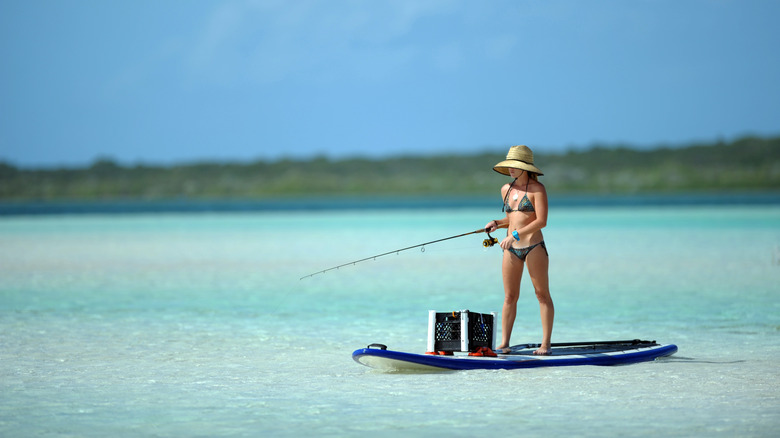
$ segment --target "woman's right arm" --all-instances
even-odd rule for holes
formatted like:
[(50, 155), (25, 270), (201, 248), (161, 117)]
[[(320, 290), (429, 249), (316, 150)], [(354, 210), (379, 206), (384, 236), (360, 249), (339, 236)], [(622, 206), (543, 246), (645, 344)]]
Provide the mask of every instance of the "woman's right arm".
[[(500, 228), (508, 228), (509, 222), (508, 216), (504, 218), (497, 220), (490, 221), (485, 227), (488, 232), (492, 232)], [(502, 187), (501, 192), (502, 200), (507, 198), (506, 197), (507, 192), (510, 188), (510, 184), (506, 184)]]
[(508, 228), (508, 218), (504, 218), (504, 219), (497, 220), (493, 220), (487, 223), (485, 227), (485, 228), (488, 232), (492, 232), (500, 228)]

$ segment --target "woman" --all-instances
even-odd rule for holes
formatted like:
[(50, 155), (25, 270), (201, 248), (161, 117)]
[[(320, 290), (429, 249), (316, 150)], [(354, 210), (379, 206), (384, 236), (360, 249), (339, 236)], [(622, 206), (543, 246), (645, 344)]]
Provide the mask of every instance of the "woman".
[(526, 146), (512, 146), (505, 160), (493, 167), (495, 171), (513, 178), (512, 182), (503, 186), (500, 193), (504, 201), (505, 218), (489, 222), (485, 228), (491, 232), (499, 228), (507, 228), (507, 237), (499, 244), (503, 250), (502, 272), (505, 296), (502, 313), (502, 340), (495, 352), (508, 353), (511, 333), (515, 319), (523, 269), (526, 264), (539, 302), (543, 335), (541, 346), (533, 353), (539, 355), (550, 355), (551, 337), (554, 315), (554, 306), (549, 292), (548, 275), (548, 255), (541, 230), (546, 226), (548, 210), (547, 194), (544, 186), (538, 181), (538, 177), (544, 173), (533, 164), (533, 152)]

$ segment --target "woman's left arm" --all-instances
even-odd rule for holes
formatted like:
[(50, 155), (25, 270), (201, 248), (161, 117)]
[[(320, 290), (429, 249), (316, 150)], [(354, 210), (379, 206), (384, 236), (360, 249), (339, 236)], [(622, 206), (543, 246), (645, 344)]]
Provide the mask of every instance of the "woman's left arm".
[(539, 184), (540, 190), (534, 194), (534, 207), (536, 218), (521, 228), (518, 232), (521, 235), (525, 235), (534, 233), (547, 226), (548, 206), (548, 200), (545, 187), (541, 184)]

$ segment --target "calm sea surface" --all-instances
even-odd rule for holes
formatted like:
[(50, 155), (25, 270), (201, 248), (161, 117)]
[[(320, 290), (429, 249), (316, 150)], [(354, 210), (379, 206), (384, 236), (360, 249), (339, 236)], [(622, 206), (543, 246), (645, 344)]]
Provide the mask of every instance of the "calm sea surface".
[[(501, 305), (500, 248), (482, 248), (483, 235), (472, 235), (386, 256), (301, 280), (302, 276), (353, 260), (474, 230), (502, 214), (493, 206), (420, 208), (316, 209), (277, 208), (257, 211), (122, 213), (126, 211), (32, 212), (0, 215), (0, 437), (207, 436), (478, 436), (777, 436), (780, 417), (780, 203), (727, 204), (697, 203), (654, 204), (604, 202), (596, 204), (553, 206), (545, 234), (551, 260), (551, 289), (556, 308), (553, 342), (642, 338), (677, 344), (680, 351), (672, 358), (621, 367), (574, 367), (419, 374), (380, 373), (352, 362), (351, 351), (377, 341), (399, 351), (425, 352), (428, 310), (499, 311)], [(512, 343), (540, 342), (538, 306), (525, 276)]]

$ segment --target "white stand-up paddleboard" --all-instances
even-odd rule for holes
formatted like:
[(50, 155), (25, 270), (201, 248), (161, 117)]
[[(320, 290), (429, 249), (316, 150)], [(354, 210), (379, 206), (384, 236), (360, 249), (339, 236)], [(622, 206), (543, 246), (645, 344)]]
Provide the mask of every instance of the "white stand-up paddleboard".
[(674, 354), (678, 346), (671, 344), (660, 344), (654, 341), (634, 340), (616, 341), (553, 343), (549, 355), (536, 355), (532, 354), (541, 346), (533, 344), (515, 345), (508, 352), (495, 354), (494, 350), (497, 331), (497, 313), (477, 313), (466, 310), (447, 312), (429, 310), (427, 354), (418, 354), (388, 350), (383, 344), (372, 344), (365, 348), (354, 351), (352, 357), (356, 362), (371, 367), (391, 371), (465, 370), (476, 369), (508, 369), (556, 366), (597, 365), (621, 365), (647, 361)]
[(389, 371), (418, 371), (492, 369), (508, 369), (559, 366), (598, 365), (602, 366), (623, 365), (649, 361), (674, 354), (677, 350), (677, 346), (672, 344), (659, 344), (654, 341), (631, 340), (623, 341), (580, 342), (552, 344), (551, 355), (540, 356), (532, 354), (540, 345), (529, 344), (513, 346), (508, 354), (496, 354), (489, 349), (484, 347), (475, 352), (456, 352), (420, 354), (388, 350), (384, 345), (376, 344), (354, 351), (352, 357), (356, 362), (374, 368)]

